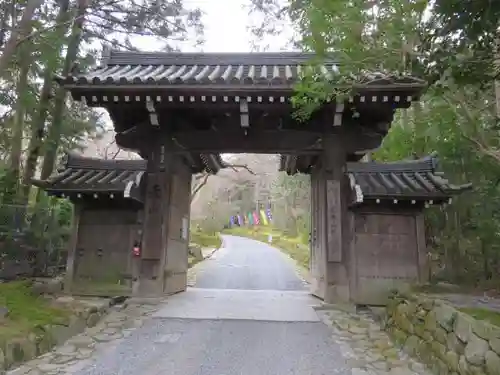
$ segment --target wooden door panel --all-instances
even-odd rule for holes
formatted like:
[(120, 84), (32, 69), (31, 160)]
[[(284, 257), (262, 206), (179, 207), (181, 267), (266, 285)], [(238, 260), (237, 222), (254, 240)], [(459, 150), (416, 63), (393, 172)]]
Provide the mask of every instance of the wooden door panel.
[(391, 289), (409, 285), (418, 279), (418, 268), (417, 245), (415, 227), (415, 218), (411, 216), (381, 215), (356, 215), (356, 230), (355, 239), (357, 282), (356, 292), (354, 298), (355, 302), (362, 304), (384, 304)]

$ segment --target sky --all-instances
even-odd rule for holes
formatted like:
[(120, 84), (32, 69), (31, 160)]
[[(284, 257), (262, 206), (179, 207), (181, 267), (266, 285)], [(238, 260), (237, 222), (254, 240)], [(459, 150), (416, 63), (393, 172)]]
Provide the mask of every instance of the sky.
[[(255, 15), (249, 16), (248, 6), (251, 0), (184, 0), (185, 8), (199, 8), (203, 11), (202, 22), (205, 28), (204, 32), (205, 44), (199, 47), (195, 47), (188, 41), (179, 45), (182, 52), (247, 52), (251, 51), (252, 34), (248, 28), (252, 23), (258, 22), (258, 16)], [(279, 51), (287, 48), (287, 43), (291, 35), (291, 29), (276, 37), (267, 37), (261, 43), (269, 46), (268, 51)], [(136, 44), (142, 49), (152, 51), (158, 50), (158, 43), (151, 39), (140, 37), (140, 44)]]

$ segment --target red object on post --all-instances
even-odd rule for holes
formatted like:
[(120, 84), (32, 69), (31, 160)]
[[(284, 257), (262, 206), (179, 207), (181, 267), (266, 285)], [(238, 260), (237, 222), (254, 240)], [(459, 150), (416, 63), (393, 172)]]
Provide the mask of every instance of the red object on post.
[(134, 246), (133, 249), (133, 255), (136, 257), (140, 257), (141, 253), (141, 250), (139, 246)]

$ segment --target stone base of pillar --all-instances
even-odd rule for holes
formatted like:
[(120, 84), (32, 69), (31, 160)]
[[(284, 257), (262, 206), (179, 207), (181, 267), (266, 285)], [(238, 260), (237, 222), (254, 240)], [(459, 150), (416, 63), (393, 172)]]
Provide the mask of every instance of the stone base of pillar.
[(346, 304), (351, 302), (350, 298), (351, 296), (350, 292), (349, 285), (345, 284), (331, 284), (327, 285), (324, 279), (316, 278), (311, 277), (310, 292), (312, 295), (321, 299), (326, 303), (331, 304), (339, 303)]
[(327, 270), (326, 274), (328, 282), (325, 292), (325, 302), (330, 303), (349, 303), (351, 295), (349, 285), (349, 276), (347, 272), (347, 268), (345, 262), (327, 262)]
[(170, 275), (166, 275), (165, 282), (164, 293), (169, 295), (174, 294), (181, 292), (186, 291), (187, 287), (187, 272), (180, 272)]
[(324, 302), (331, 304), (340, 303), (344, 304), (351, 303), (349, 285), (328, 285), (325, 295)]
[(132, 286), (132, 295), (135, 296), (158, 297), (164, 295), (163, 290), (163, 283), (161, 279), (159, 270), (161, 261), (152, 259), (138, 259), (135, 264), (134, 271), (136, 278)]
[(312, 295), (324, 300), (326, 292), (325, 294), (326, 287), (324, 278), (319, 278), (312, 276), (311, 275), (310, 282), (310, 292)]
[(149, 280), (145, 279), (136, 281), (133, 286), (132, 291), (132, 295), (138, 297), (159, 297), (166, 296), (174, 294), (181, 292), (186, 291), (187, 287), (187, 274), (185, 273), (171, 276), (165, 279), (163, 283), (158, 280)]
[(154, 280), (142, 279), (134, 282), (132, 290), (132, 296), (137, 297), (159, 297), (164, 295), (162, 286), (158, 280)]

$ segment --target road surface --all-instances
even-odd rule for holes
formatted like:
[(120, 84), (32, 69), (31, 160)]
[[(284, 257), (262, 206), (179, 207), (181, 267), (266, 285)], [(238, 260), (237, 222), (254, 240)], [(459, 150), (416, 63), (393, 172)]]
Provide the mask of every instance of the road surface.
[(328, 328), (320, 322), (312, 306), (319, 303), (309, 296), (302, 282), (296, 275), (294, 265), (278, 250), (257, 241), (225, 235), (225, 246), (201, 265), (195, 288), (169, 298), (167, 302), (145, 325), (117, 344), (98, 354), (91, 365), (79, 371), (77, 375), (161, 375), (314, 375), (351, 374)]

